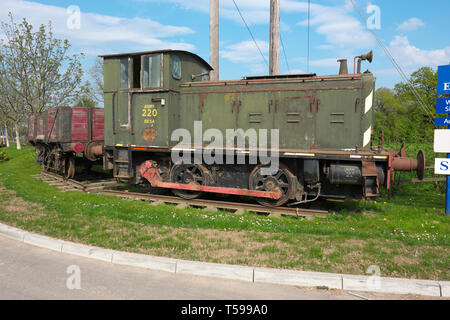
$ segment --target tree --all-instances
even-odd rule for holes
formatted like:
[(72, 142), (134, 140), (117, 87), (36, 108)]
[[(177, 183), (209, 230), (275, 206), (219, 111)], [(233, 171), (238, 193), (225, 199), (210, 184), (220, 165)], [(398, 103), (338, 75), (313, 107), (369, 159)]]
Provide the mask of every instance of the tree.
[(68, 52), (71, 46), (68, 41), (54, 38), (51, 22), (49, 22), (48, 29), (42, 24), (37, 32), (33, 32), (33, 27), (24, 18), (21, 24), (16, 25), (10, 12), (10, 24), (2, 23), (2, 28), (7, 40), (0, 51), (4, 61), (3, 66), (5, 71), (9, 71), (7, 84), (23, 99), (28, 112), (41, 112), (49, 107), (67, 104), (77, 96), (83, 74), (80, 59), (84, 54), (69, 54)]
[(84, 85), (81, 87), (80, 92), (77, 99), (75, 103), (75, 107), (79, 107), (92, 108), (96, 107), (98, 100), (96, 96), (96, 89), (92, 87), (92, 86), (89, 81), (86, 81)]
[[(3, 91), (1, 85), (2, 87), (2, 82), (1, 69), (0, 72), (0, 105), (3, 121), (5, 125), (5, 131), (8, 136), (8, 126), (11, 122), (13, 125), (15, 130), (16, 142), (17, 149), (20, 150), (21, 146), (19, 131), (19, 126), (21, 122), (24, 118), (24, 110), (21, 106), (23, 105), (21, 100), (19, 96), (16, 92), (12, 91)], [(9, 145), (9, 141), (7, 139), (7, 145)], [(0, 59), (1, 62), (1, 56)]]
[(88, 72), (94, 81), (94, 92), (93, 90), (94, 98), (95, 100), (101, 103), (103, 103), (104, 95), (104, 75), (103, 62), (102, 58), (96, 58), (94, 64)]
[[(410, 124), (410, 139), (413, 141), (420, 141), (429, 142), (433, 141), (434, 131), (435, 126), (434, 125), (432, 114), (437, 97), (437, 71), (435, 71), (429, 67), (424, 67), (411, 74), (410, 80), (410, 84), (416, 91), (423, 103), (419, 101), (410, 86), (404, 83), (399, 83), (395, 85), (394, 91), (397, 97), (408, 109), (407, 117)], [(428, 111), (425, 109), (427, 108), (431, 109)]]
[(20, 123), (31, 113), (40, 113), (51, 107), (70, 104), (76, 99), (80, 92), (80, 85), (83, 74), (80, 60), (83, 54), (68, 54), (71, 46), (67, 40), (56, 39), (53, 35), (51, 21), (46, 28), (43, 24), (35, 33), (32, 26), (24, 18), (20, 24), (16, 24), (11, 13), (9, 23), (2, 22), (1, 27), (6, 40), (2, 40), (0, 44), (0, 95), (2, 99), (0, 106), (3, 110), (4, 115), (13, 123), (16, 129), (16, 139), (20, 145), (18, 135)]
[(437, 97), (436, 91), (437, 79), (437, 72), (430, 68), (424, 67), (413, 73), (410, 78), (410, 84), (402, 83), (396, 84), (393, 90), (386, 88), (381, 88), (376, 91), (375, 104), (375, 115), (374, 126), (377, 131), (381, 129), (384, 131), (386, 141), (391, 142), (423, 142), (430, 143), (433, 139), (434, 123), (430, 114), (426, 109), (421, 102), (419, 102), (411, 87), (415, 89), (417, 94), (427, 107), (430, 108), (434, 105)]
[[(0, 106), (0, 132), (3, 138), (2, 144), (3, 143), (5, 143), (7, 147), (10, 147), (10, 143), (8, 133), (8, 128), (9, 122), (6, 116), (3, 112), (3, 110)], [(2, 96), (0, 96), (0, 104), (2, 103), (1, 100), (2, 100)]]
[(374, 119), (374, 128), (376, 133), (383, 129), (385, 140), (392, 142), (401, 142), (408, 139), (408, 122), (406, 117), (408, 110), (399, 100), (393, 91), (388, 88), (382, 87), (377, 90), (375, 96), (375, 103), (374, 108), (375, 112)]

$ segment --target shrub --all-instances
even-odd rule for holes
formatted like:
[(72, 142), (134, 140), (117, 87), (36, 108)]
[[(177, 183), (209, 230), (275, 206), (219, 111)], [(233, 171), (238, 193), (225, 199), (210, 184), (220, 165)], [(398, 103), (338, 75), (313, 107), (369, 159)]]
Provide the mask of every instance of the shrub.
[(7, 155), (6, 150), (0, 150), (0, 162), (1, 162), (9, 160), (9, 156)]

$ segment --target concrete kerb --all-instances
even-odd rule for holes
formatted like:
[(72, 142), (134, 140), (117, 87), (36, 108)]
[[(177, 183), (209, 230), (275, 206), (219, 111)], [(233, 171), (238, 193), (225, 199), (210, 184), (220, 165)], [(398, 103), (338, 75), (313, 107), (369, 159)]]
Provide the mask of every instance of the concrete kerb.
[(305, 287), (325, 287), (331, 289), (336, 289), (397, 294), (414, 294), (427, 296), (450, 297), (450, 281), (440, 281), (422, 280), (360, 276), (314, 272), (258, 268), (202, 262), (189, 261), (116, 251), (59, 240), (31, 233), (0, 223), (0, 234), (9, 238), (40, 247), (60, 252), (109, 262), (114, 264), (131, 266), (179, 274), (185, 274), (254, 282), (258, 282)]
[(342, 282), (343, 275), (338, 274), (298, 271), (284, 270), (261, 268), (255, 268), (254, 273), (254, 282), (275, 283), (275, 284), (299, 286), (306, 287), (326, 287), (330, 289), (343, 289)]
[(242, 266), (219, 264), (216, 263), (198, 262), (182, 260), (178, 260), (176, 274), (188, 274), (192, 275), (212, 277), (244, 281), (253, 282), (254, 276), (254, 268)]
[(439, 281), (439, 283), (441, 287), (441, 296), (444, 297), (450, 297), (450, 281)]
[(61, 252), (63, 243), (62, 241), (57, 240), (47, 237), (39, 235), (28, 233), (26, 234), (25, 234), (23, 242), (29, 244), (44, 248), (46, 248), (55, 251)]
[(414, 294), (441, 297), (441, 286), (438, 281), (409, 279), (391, 278), (369, 276), (365, 276), (343, 275), (343, 289), (351, 291), (365, 291), (396, 294)]
[(125, 265), (139, 267), (154, 270), (176, 273), (177, 261), (174, 259), (162, 258), (145, 255), (139, 254), (127, 253), (115, 251), (113, 254), (112, 261), (113, 264)]
[(1, 234), (9, 238), (23, 242), (25, 235), (29, 233), (28, 232), (12, 227), (2, 224), (0, 224), (0, 234)]

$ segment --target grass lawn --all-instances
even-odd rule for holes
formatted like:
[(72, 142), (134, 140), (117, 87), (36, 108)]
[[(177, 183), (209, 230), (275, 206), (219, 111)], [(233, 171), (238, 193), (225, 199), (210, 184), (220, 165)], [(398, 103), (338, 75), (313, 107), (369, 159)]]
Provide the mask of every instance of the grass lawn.
[[(76, 192), (62, 192), (30, 176), (40, 172), (40, 167), (34, 163), (35, 155), (33, 148), (26, 147), (20, 151), (11, 148), (5, 149), (11, 160), (0, 163), (0, 221), (9, 225), (56, 238), (118, 250), (184, 259), (223, 263), (314, 271), (353, 274), (365, 274), (370, 265), (379, 265), (382, 276), (443, 280), (450, 280), (450, 230), (449, 217), (444, 215), (444, 183), (403, 184), (395, 188), (392, 201), (387, 201), (386, 191), (377, 202), (350, 202), (338, 204), (327, 204), (331, 211), (328, 218), (309, 221), (290, 218), (273, 218), (247, 213), (241, 216), (226, 212), (211, 213), (191, 208), (180, 210), (172, 206), (150, 206), (147, 202), (124, 200), (114, 197)], [(433, 162), (431, 151), (427, 150), (428, 164)], [(418, 147), (409, 147), (408, 151), (416, 151)], [(409, 174), (402, 174), (402, 179), (407, 178)]]

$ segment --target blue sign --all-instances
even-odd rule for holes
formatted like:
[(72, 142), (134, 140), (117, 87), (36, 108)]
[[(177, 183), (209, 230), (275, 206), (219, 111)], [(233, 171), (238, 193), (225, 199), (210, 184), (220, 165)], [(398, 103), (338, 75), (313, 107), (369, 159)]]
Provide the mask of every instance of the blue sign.
[(439, 66), (438, 69), (438, 75), (437, 90), (437, 94), (441, 95), (444, 94), (450, 94), (450, 65), (445, 65), (447, 66)]
[(435, 125), (438, 126), (450, 126), (450, 117), (448, 118), (435, 118)]
[(437, 99), (436, 108), (437, 111), (435, 112), (438, 114), (445, 114), (450, 113), (450, 98), (440, 98), (442, 99)]
[[(438, 71), (437, 94), (439, 95), (450, 94), (450, 64), (445, 66), (439, 66)], [(437, 113), (449, 113), (450, 99), (437, 99)], [(447, 176), (446, 193), (446, 201), (445, 210), (447, 215), (450, 215), (450, 175)], [(435, 125), (447, 125), (450, 130), (450, 118), (435, 118)], [(447, 156), (450, 160), (450, 152)]]

